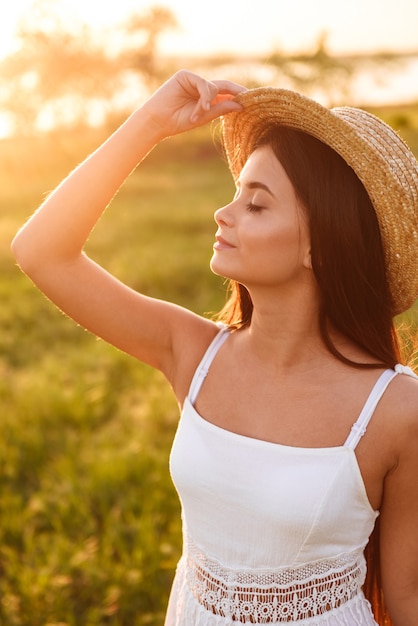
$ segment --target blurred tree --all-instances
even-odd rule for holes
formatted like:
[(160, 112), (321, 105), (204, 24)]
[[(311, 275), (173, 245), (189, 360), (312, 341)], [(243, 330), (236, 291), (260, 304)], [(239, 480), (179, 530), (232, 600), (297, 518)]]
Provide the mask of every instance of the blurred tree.
[(88, 101), (106, 100), (113, 92), (118, 77), (111, 59), (107, 56), (103, 47), (95, 43), (91, 31), (84, 25), (79, 24), (68, 26), (52, 9), (50, 0), (36, 0), (29, 11), (20, 22), (17, 35), (20, 45), (16, 52), (3, 59), (0, 65), (0, 75), (3, 86), (0, 103), (1, 108), (7, 111), (17, 132), (31, 132), (40, 122), (44, 125), (64, 124), (79, 119), (88, 119), (89, 115)]
[(326, 95), (329, 104), (340, 104), (342, 100), (349, 98), (353, 80), (361, 71), (369, 71), (377, 80), (382, 74), (386, 75), (389, 67), (401, 64), (401, 55), (389, 53), (359, 54), (355, 55), (335, 56), (330, 55), (327, 46), (328, 33), (322, 32), (318, 39), (316, 48), (312, 53), (288, 54), (275, 52), (264, 62), (275, 70), (279, 82), (286, 81), (293, 88), (307, 94), (314, 92)]
[(178, 28), (178, 23), (173, 13), (167, 8), (160, 6), (153, 6), (144, 14), (133, 14), (125, 23), (125, 31), (128, 36), (125, 40), (125, 50), (122, 54), (122, 58), (126, 67), (141, 75), (149, 88), (153, 88), (167, 78), (171, 72), (166, 59), (162, 65), (158, 54), (158, 45), (160, 36), (167, 30)]
[[(74, 20), (70, 21), (57, 13), (56, 0), (33, 0), (32, 6), (20, 23), (19, 32), (20, 48), (0, 62), (0, 114), (9, 120), (15, 131), (28, 132), (40, 127), (44, 128), (83, 123), (97, 125), (114, 116), (131, 109), (133, 99), (154, 88), (178, 67), (185, 64), (185, 59), (163, 58), (159, 53), (160, 38), (167, 30), (179, 27), (171, 10), (161, 6), (152, 7), (142, 14), (136, 13), (120, 24), (116, 24), (106, 35)], [(298, 90), (314, 97), (325, 96), (329, 104), (338, 104), (350, 98), (352, 86), (361, 72), (385, 81), (390, 66), (395, 67), (403, 60), (401, 55), (387, 54), (332, 56), (327, 49), (327, 36), (325, 32), (319, 38), (315, 49), (310, 53), (286, 54), (276, 51), (268, 57), (223, 55), (187, 59), (187, 66), (196, 71), (222, 74), (250, 86), (266, 81), (266, 70), (270, 69), (271, 83)]]
[(52, 0), (35, 0), (30, 10), (20, 22), (18, 32), (19, 48), (0, 62), (0, 109), (6, 114), (16, 132), (30, 133), (39, 126), (48, 127), (78, 123), (100, 123), (117, 108), (123, 106), (123, 95), (133, 78), (140, 81), (148, 87), (168, 74), (157, 65), (157, 51), (158, 37), (163, 30), (176, 25), (175, 17), (166, 9), (154, 7), (142, 16), (135, 15), (115, 29), (120, 31), (121, 48), (116, 51), (96, 37), (92, 29), (84, 24), (66, 22), (55, 12)]

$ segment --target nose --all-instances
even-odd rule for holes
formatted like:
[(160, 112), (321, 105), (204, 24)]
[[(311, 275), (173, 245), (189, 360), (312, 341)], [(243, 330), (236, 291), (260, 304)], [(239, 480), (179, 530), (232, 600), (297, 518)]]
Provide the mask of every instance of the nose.
[(214, 218), (216, 223), (220, 226), (230, 226), (233, 222), (233, 213), (231, 210), (233, 203), (232, 202), (216, 210), (214, 214)]

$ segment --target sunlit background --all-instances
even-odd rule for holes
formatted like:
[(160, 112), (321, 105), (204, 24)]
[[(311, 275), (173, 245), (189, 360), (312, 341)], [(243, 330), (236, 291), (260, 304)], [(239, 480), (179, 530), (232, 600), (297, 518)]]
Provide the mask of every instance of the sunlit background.
[[(113, 110), (128, 109), (171, 72), (183, 65), (206, 74), (231, 78), (249, 84), (279, 84), (300, 90), (319, 99), (339, 104), (344, 101), (360, 105), (406, 102), (418, 100), (418, 1), (412, 0), (353, 0), (349, 2), (326, 0), (285, 2), (280, 0), (213, 0), (208, 4), (189, 0), (120, 0), (108, 3), (85, 0), (16, 0), (0, 9), (0, 136), (30, 126), (43, 129), (81, 117), (98, 124)], [(99, 86), (92, 98), (94, 75)]]
[[(17, 268), (9, 244), (18, 229), (52, 189), (114, 130), (143, 99), (178, 67), (187, 67), (209, 77), (226, 77), (249, 86), (266, 83), (294, 88), (329, 104), (357, 104), (368, 108), (394, 126), (418, 156), (418, 0), (90, 0), (0, 0), (0, 559), (0, 626), (162, 626), (171, 583), (181, 549), (181, 523), (178, 499), (167, 469), (170, 448), (178, 420), (178, 406), (161, 375), (95, 338), (61, 314)], [(147, 295), (175, 302), (201, 314), (222, 309), (226, 286), (208, 270), (216, 227), (212, 212), (232, 199), (234, 185), (214, 137), (216, 129), (210, 126), (163, 141), (122, 187), (89, 239), (87, 252), (114, 275)], [(404, 326), (412, 332), (418, 321), (418, 302)]]
[[(344, 53), (356, 51), (368, 52), (377, 50), (404, 51), (418, 51), (418, 3), (414, 0), (315, 0), (295, 0), (291, 2), (283, 0), (212, 0), (208, 4), (192, 0), (162, 0), (155, 2), (148, 0), (122, 0), (98, 3), (94, 0), (51, 0), (44, 4), (67, 20), (84, 21), (98, 30), (109, 28), (116, 22), (133, 13), (142, 11), (153, 5), (160, 5), (169, 8), (178, 19), (179, 31), (164, 35), (161, 44), (162, 51), (181, 53), (212, 53), (222, 51), (267, 53), (277, 47), (285, 51), (309, 50), (315, 43), (319, 33), (327, 31), (329, 49), (334, 53)], [(14, 45), (14, 33), (17, 23), (34, 4), (32, 0), (14, 0), (14, 3), (4, 3), (0, 13), (0, 50), (3, 55)]]

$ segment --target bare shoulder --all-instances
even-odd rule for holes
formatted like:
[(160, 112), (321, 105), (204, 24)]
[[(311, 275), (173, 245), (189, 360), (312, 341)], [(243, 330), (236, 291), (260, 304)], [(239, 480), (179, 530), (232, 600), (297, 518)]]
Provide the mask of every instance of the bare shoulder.
[(409, 448), (418, 446), (418, 378), (404, 374), (399, 374), (390, 384), (387, 394), (386, 408), (387, 422), (389, 426), (389, 434), (393, 438), (393, 442), (397, 444), (398, 453), (406, 452)]
[(398, 423), (401, 433), (406, 427), (410, 433), (410, 428), (414, 428), (414, 425), (418, 430), (418, 378), (414, 376), (401, 373), (391, 382), (388, 397), (388, 407), (393, 417), (394, 421)]
[(190, 312), (182, 313), (181, 320), (181, 326), (178, 326), (174, 335), (173, 352), (172, 350), (173, 357), (171, 367), (165, 374), (171, 385), (178, 400), (181, 404), (187, 394), (194, 373), (198, 365), (210, 344), (220, 331), (220, 326), (213, 321)]

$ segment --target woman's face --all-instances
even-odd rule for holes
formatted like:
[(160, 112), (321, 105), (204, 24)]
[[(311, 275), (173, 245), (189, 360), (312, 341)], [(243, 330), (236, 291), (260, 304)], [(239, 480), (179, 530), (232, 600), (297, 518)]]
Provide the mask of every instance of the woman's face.
[(308, 228), (303, 212), (293, 187), (284, 169), (269, 146), (264, 146), (257, 149), (251, 154), (240, 175), (237, 185), (237, 190), (233, 201), (215, 212), (215, 220), (218, 226), (211, 265), (212, 271), (216, 274), (238, 281), (250, 289), (258, 287), (288, 287), (305, 278), (310, 267), (310, 242)]

